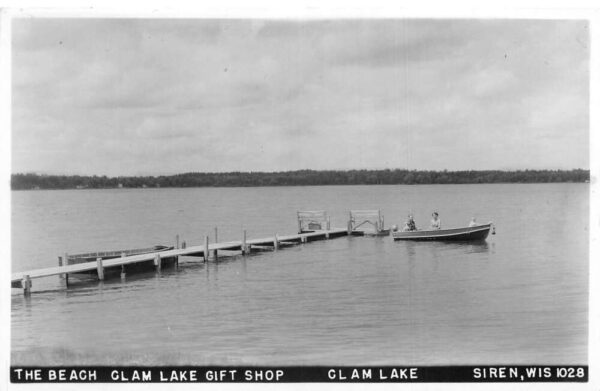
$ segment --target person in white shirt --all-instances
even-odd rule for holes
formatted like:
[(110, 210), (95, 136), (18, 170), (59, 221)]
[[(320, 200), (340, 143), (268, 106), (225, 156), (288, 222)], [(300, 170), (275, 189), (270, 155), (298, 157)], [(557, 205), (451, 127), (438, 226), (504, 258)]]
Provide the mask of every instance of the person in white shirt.
[(477, 223), (475, 218), (473, 217), (471, 220), (470, 224), (469, 222), (469, 227), (474, 227), (478, 225), (478, 223)]
[(439, 214), (436, 212), (435, 211), (432, 215), (433, 219), (431, 221), (431, 228), (434, 229), (438, 230), (441, 229), (441, 221), (439, 218)]

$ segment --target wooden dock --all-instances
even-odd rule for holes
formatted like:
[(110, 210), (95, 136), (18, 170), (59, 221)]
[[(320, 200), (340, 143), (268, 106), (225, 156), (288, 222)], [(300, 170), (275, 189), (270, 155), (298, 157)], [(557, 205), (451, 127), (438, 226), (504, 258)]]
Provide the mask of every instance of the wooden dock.
[[(87, 278), (97, 276), (98, 280), (104, 280), (106, 274), (120, 271), (121, 278), (125, 278), (127, 270), (126, 266), (131, 264), (130, 269), (140, 268), (160, 271), (163, 266), (178, 265), (180, 256), (202, 257), (205, 263), (211, 257), (217, 261), (219, 251), (228, 252), (240, 252), (243, 256), (255, 251), (273, 251), (285, 246), (295, 245), (316, 240), (321, 240), (350, 235), (371, 236), (389, 235), (389, 230), (384, 229), (383, 217), (380, 210), (370, 210), (350, 211), (350, 218), (346, 228), (331, 228), (329, 216), (326, 211), (297, 211), (298, 234), (281, 236), (276, 234), (271, 237), (247, 240), (245, 229), (240, 241), (218, 242), (217, 227), (214, 233), (215, 243), (209, 243), (209, 237), (205, 236), (203, 245), (188, 246), (183, 241), (180, 248), (179, 235), (176, 235), (176, 247), (158, 246), (148, 249), (128, 250), (121, 252), (113, 251), (72, 255), (64, 254), (64, 257), (59, 257), (59, 266), (14, 273), (11, 276), (11, 287), (22, 288), (25, 295), (31, 295), (32, 279), (54, 276), (61, 276), (68, 287), (70, 276), (79, 276), (87, 274)], [(370, 229), (362, 226), (373, 226)]]
[(207, 262), (210, 253), (216, 254), (219, 250), (232, 251), (240, 251), (244, 255), (249, 254), (254, 249), (263, 251), (267, 249), (277, 250), (281, 246), (305, 243), (311, 241), (328, 239), (337, 237), (346, 236), (353, 233), (347, 228), (336, 228), (332, 229), (316, 230), (308, 232), (304, 231), (293, 235), (275, 235), (271, 237), (246, 240), (246, 232), (244, 231), (242, 240), (209, 244), (209, 239), (206, 235), (203, 245), (199, 245), (141, 254), (107, 259), (98, 258), (94, 261), (39, 269), (14, 273), (11, 276), (11, 286), (23, 289), (25, 296), (31, 293), (32, 279), (54, 276), (58, 275), (67, 276), (74, 273), (97, 272), (98, 280), (104, 280), (104, 268), (112, 268), (144, 262), (153, 261), (157, 270), (161, 269), (161, 259), (174, 258), (181, 256), (200, 256)]

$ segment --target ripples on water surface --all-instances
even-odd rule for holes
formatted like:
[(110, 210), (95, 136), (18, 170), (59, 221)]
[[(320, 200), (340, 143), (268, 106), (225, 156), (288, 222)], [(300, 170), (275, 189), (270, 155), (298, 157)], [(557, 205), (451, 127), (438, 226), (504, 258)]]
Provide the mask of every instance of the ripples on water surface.
[(197, 244), (218, 225), (220, 240), (238, 240), (244, 228), (251, 238), (296, 232), (295, 210), (327, 209), (335, 226), (345, 227), (348, 209), (382, 208), (387, 225), (400, 224), (409, 212), (414, 213), (418, 227), (427, 224), (431, 210), (438, 210), (446, 227), (466, 225), (473, 214), (480, 222), (495, 221), (498, 234), (481, 243), (465, 244), (394, 242), (389, 238), (341, 238), (242, 257), (221, 258), (219, 263), (200, 264), (195, 257), (183, 260), (179, 271), (168, 270), (128, 276), (126, 283), (116, 280), (61, 289), (56, 278), (34, 280), (34, 295), (26, 300), (19, 290), (12, 290), (12, 362), (23, 364), (162, 364), (420, 364), (578, 364), (587, 363), (588, 184), (551, 184), (543, 185), (465, 185), (106, 190), (12, 192), (12, 264), (15, 271), (54, 265), (59, 254), (173, 244), (177, 232), (188, 244)]

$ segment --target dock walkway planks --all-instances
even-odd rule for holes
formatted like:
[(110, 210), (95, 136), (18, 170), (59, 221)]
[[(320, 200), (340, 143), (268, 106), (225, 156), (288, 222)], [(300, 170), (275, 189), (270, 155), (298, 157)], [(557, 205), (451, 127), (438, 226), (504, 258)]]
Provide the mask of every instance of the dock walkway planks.
[[(124, 265), (153, 260), (158, 253), (161, 258), (165, 258), (192, 254), (205, 253), (205, 245), (198, 245), (185, 248), (136, 255), (103, 260), (101, 265), (105, 268)], [(90, 262), (45, 268), (14, 273), (11, 276), (11, 282), (18, 282), (23, 280), (27, 275), (30, 279), (46, 277), (68, 273), (77, 273), (96, 270), (98, 266), (96, 261)], [(326, 238), (345, 235), (348, 234), (347, 228), (335, 228), (337, 229), (324, 230), (301, 234), (277, 236), (277, 242), (290, 242), (307, 240), (310, 238)], [(243, 241), (232, 241), (228, 242), (208, 244), (208, 251), (217, 250), (242, 250)], [(246, 245), (253, 246), (251, 245), (262, 246), (273, 245), (275, 237), (271, 237), (258, 239), (250, 239), (246, 241)]]

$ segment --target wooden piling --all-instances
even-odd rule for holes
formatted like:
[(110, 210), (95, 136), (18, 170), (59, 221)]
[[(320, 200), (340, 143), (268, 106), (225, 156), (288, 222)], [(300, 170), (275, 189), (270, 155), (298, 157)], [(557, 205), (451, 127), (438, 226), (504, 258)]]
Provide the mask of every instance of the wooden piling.
[(325, 232), (325, 238), (328, 239), (330, 238), (329, 229)]
[(243, 230), (243, 235), (241, 247), (242, 255), (247, 255), (248, 251), (247, 242), (247, 234), (246, 230)]
[[(124, 280), (126, 278), (125, 265), (121, 265), (121, 271), (120, 276), (121, 280)], [(124, 252), (122, 252), (121, 255), (122, 258), (126, 256), (126, 253)]]
[(177, 234), (176, 237), (176, 249), (179, 249), (179, 234)]
[[(58, 258), (58, 266), (61, 267), (63, 266), (63, 258), (64, 257), (60, 256)], [(65, 274), (60, 274), (59, 277), (60, 279), (64, 279), (65, 278)]]
[(160, 272), (162, 267), (162, 262), (160, 254), (157, 253), (155, 256), (154, 260), (155, 268), (156, 266), (156, 271)]
[(327, 220), (326, 229), (329, 231), (331, 227), (330, 226), (330, 218), (328, 215)]
[(307, 243), (308, 240), (306, 236), (301, 236), (301, 243)]
[[(214, 233), (215, 243), (218, 243), (218, 228), (216, 227), (214, 227)], [(216, 262), (218, 259), (218, 253), (217, 249), (214, 249), (213, 252), (213, 258)]]
[(209, 235), (205, 236), (204, 245), (203, 258), (204, 262), (206, 262), (208, 261), (209, 247)]
[(22, 284), (24, 295), (25, 297), (30, 296), (31, 292), (31, 285), (32, 287), (30, 276), (28, 275), (24, 275), (22, 280)]
[(186, 249), (186, 241), (183, 241), (182, 244), (182, 249)]
[[(60, 282), (65, 284), (65, 287), (68, 287), (68, 274), (66, 273), (61, 273), (63, 274), (59, 274), (59, 280)], [(59, 267), (63, 267), (65, 262), (63, 260), (64, 258), (60, 256), (59, 255), (58, 260)]]
[(98, 279), (101, 281), (105, 280), (104, 279), (104, 269), (102, 261), (102, 258), (97, 258), (97, 269)]
[(277, 233), (274, 235), (274, 239), (273, 244), (274, 250), (278, 250), (279, 248), (278, 236)]
[[(68, 258), (68, 253), (65, 252), (64, 255), (63, 262), (63, 266), (67, 266), (69, 265)], [(65, 287), (68, 287), (68, 273), (65, 273), (64, 275), (64, 279)]]

